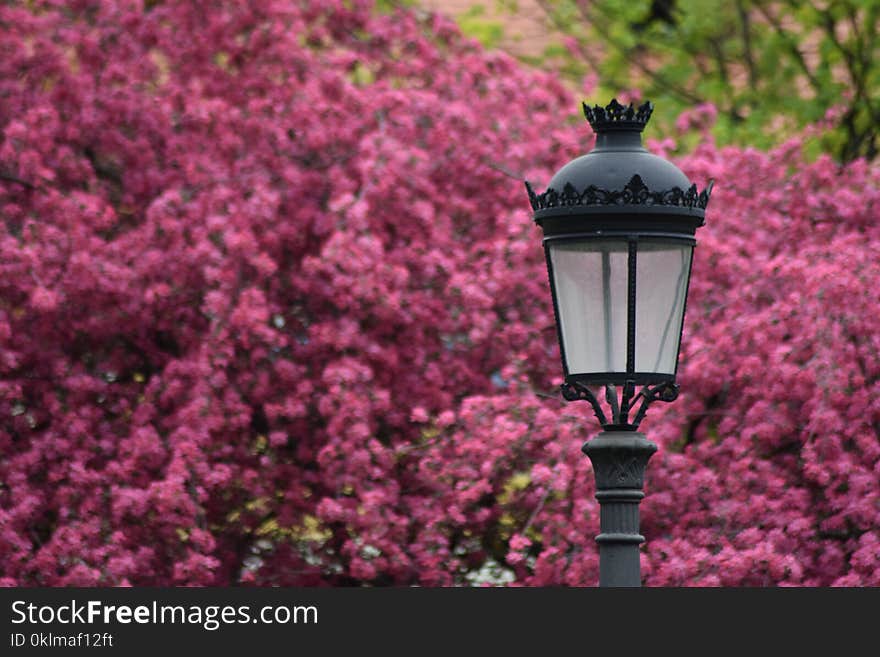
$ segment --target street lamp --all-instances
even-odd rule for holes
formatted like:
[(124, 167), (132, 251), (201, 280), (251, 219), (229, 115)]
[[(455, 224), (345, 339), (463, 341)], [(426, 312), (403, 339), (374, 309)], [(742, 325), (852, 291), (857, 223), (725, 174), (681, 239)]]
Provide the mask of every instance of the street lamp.
[[(604, 431), (582, 447), (592, 461), (600, 510), (600, 586), (640, 586), (639, 546), (645, 539), (639, 533), (639, 512), (645, 467), (657, 447), (636, 430), (652, 401), (673, 401), (677, 396), (676, 371), (697, 227), (702, 225), (712, 185), (700, 193), (678, 167), (642, 147), (641, 134), (654, 108), (650, 101), (636, 107), (612, 100), (606, 107), (583, 105), (585, 115), (597, 137), (593, 151), (566, 164), (552, 177), (547, 190), (539, 194), (526, 184), (535, 221), (541, 226), (564, 373), (562, 394), (567, 401), (584, 400), (590, 403)], [(602, 388), (611, 415), (607, 417), (594, 390)]]

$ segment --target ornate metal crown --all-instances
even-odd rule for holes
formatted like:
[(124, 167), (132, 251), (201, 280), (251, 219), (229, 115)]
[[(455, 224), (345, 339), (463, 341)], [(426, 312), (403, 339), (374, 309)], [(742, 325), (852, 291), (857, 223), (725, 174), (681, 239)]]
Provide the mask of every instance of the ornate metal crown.
[(636, 130), (641, 131), (647, 123), (653, 111), (654, 107), (651, 102), (647, 101), (635, 109), (632, 103), (623, 105), (613, 98), (610, 103), (604, 107), (597, 105), (591, 107), (583, 103), (584, 113), (594, 132), (599, 132), (611, 130)]
[(706, 210), (714, 182), (710, 181), (709, 185), (700, 193), (695, 184), (686, 190), (676, 187), (666, 190), (650, 190), (645, 184), (640, 176), (635, 174), (622, 190), (607, 190), (591, 185), (580, 193), (571, 183), (567, 183), (561, 192), (551, 187), (541, 194), (536, 194), (529, 183), (525, 183), (532, 209), (536, 211), (566, 206), (608, 206), (619, 205), (674, 206)]

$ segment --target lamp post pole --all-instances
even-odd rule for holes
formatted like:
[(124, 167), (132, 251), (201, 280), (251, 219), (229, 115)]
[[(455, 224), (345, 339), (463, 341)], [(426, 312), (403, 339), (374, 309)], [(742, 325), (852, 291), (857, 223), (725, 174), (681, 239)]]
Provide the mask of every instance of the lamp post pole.
[(643, 487), (644, 475), (648, 461), (658, 447), (647, 439), (644, 434), (632, 431), (612, 430), (603, 432), (583, 445), (582, 451), (591, 459), (596, 482), (596, 497), (600, 505), (600, 534), (595, 538), (599, 546), (600, 568), (600, 587), (639, 587), (641, 583), (640, 570), (640, 544), (646, 540), (639, 532), (639, 505), (644, 496)]
[[(712, 185), (701, 192), (676, 165), (646, 151), (640, 136), (654, 109), (651, 103), (623, 106), (615, 100), (605, 107), (584, 105), (584, 112), (597, 137), (593, 151), (566, 164), (552, 178), (546, 192), (537, 193), (526, 183), (536, 223), (541, 226), (564, 373), (562, 393), (566, 401), (588, 401), (604, 431), (582, 447), (593, 466), (600, 511), (599, 555), (600, 559), (600, 586), (638, 587), (641, 583), (639, 513), (647, 463), (658, 447), (637, 430), (651, 402), (673, 402), (678, 394), (676, 374), (696, 230), (703, 223)], [(604, 387), (604, 408), (596, 393)]]

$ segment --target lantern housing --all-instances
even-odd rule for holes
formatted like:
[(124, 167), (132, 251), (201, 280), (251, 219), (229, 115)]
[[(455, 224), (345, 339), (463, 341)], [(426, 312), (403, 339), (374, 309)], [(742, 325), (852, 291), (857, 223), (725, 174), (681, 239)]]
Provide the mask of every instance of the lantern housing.
[[(654, 108), (649, 101), (635, 108), (613, 101), (605, 107), (583, 105), (585, 115), (596, 135), (595, 148), (565, 165), (553, 176), (546, 191), (537, 194), (527, 181), (526, 185), (536, 224), (541, 226), (564, 373), (563, 395), (568, 399), (586, 399), (592, 403), (603, 425), (635, 430), (649, 403), (657, 398), (670, 401), (677, 395), (676, 375), (696, 231), (703, 223), (712, 183), (702, 192), (672, 163), (645, 150), (640, 136)], [(603, 386), (614, 417), (607, 422), (589, 386)], [(639, 397), (644, 401), (632, 423), (627, 414)], [(612, 386), (623, 386), (623, 396), (619, 402)], [(634, 386), (645, 386), (636, 396)]]

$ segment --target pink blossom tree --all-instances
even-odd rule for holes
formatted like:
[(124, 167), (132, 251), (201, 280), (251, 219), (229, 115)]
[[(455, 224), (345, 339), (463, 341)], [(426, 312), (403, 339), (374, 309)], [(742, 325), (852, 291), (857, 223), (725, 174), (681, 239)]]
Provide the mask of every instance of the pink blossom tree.
[[(590, 146), (588, 126), (571, 121), (577, 102), (557, 81), (467, 40), (445, 18), (401, 10), (384, 15), (367, 2), (266, 3), (82, 1), (0, 6), (0, 473), (0, 582), (9, 585), (287, 585), (520, 583), (594, 585), (598, 514), (588, 462), (577, 449), (597, 428), (584, 406), (562, 404), (553, 390), (561, 372), (540, 243), (519, 178), (546, 180), (559, 165)], [(842, 168), (827, 158), (807, 161), (797, 140), (769, 153), (715, 147), (709, 140), (677, 162), (694, 180), (718, 180), (696, 258), (682, 354), (680, 401), (649, 413), (643, 427), (662, 448), (650, 463), (642, 520), (646, 584), (880, 584), (880, 317), (879, 173), (861, 160)]]

